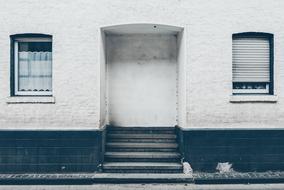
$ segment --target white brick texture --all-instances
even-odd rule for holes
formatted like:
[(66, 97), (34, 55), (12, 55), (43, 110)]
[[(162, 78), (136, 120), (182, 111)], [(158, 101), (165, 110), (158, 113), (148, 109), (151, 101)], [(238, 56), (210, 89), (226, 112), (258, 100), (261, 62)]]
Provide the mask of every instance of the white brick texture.
[[(186, 73), (187, 77), (186, 90), (186, 106), (187, 122), (186, 127), (218, 127), (222, 128), (231, 127), (254, 127), (258, 128), (269, 127), (280, 128), (284, 126), (284, 0), (210, 0), (166, 0), (59, 0), (0, 0), (0, 129), (99, 129), (100, 114), (100, 28), (117, 24), (148, 23), (172, 25), (184, 28), (186, 48)], [(21, 33), (38, 33), (51, 34), (53, 38), (53, 87), (55, 100), (55, 104), (8, 104), (7, 99), (10, 95), (10, 35)], [(261, 102), (249, 103), (230, 103), (230, 97), (232, 90), (232, 34), (240, 32), (266, 32), (274, 34), (274, 47), (275, 93), (278, 97), (277, 103), (265, 103)]]

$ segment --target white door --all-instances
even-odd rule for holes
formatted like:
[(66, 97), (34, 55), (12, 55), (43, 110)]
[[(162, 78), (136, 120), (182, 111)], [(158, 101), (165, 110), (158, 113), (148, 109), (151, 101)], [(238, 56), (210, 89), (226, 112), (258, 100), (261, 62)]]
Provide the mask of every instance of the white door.
[(130, 35), (113, 35), (107, 37), (107, 82), (108, 88), (107, 92), (108, 100), (108, 110), (109, 124), (120, 126), (172, 126), (176, 125), (177, 105), (177, 85), (176, 36), (172, 35), (150, 34), (132, 34)]

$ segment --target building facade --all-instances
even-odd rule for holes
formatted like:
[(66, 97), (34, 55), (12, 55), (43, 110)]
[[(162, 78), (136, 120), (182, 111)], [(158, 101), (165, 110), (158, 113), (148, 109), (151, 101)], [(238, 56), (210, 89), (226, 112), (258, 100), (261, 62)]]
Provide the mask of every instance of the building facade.
[(277, 0), (230, 1), (226, 0), (200, 1), (170, 0), (124, 1), (120, 0), (108, 1), (66, 1), (0, 0), (0, 163), (0, 173), (35, 172), (89, 172), (100, 171), (104, 158), (107, 126), (142, 127), (175, 127), (178, 138), (179, 150), (184, 161), (189, 162), (194, 171), (215, 171), (216, 165), (221, 162), (231, 162), (236, 171), (256, 171), (283, 170), (284, 106), (282, 101), (284, 97), (284, 67), (282, 63), (284, 59), (284, 16), (282, 12), (284, 1)]

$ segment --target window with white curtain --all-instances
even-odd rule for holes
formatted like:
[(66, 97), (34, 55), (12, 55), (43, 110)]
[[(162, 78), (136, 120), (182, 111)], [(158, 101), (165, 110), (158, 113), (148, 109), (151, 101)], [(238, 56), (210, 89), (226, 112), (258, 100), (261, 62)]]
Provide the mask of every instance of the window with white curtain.
[(234, 34), (233, 37), (233, 74), (233, 94), (273, 94), (273, 38), (272, 34), (256, 33), (242, 33), (240, 34)]
[(25, 95), (29, 96), (38, 95), (52, 95), (52, 41), (51, 37), (19, 37), (13, 39), (14, 53), (14, 95)]

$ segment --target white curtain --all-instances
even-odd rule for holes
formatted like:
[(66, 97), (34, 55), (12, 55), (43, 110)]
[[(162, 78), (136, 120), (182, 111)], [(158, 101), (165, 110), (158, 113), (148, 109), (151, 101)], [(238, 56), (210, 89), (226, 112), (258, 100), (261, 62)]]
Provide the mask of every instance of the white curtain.
[(52, 91), (52, 52), (19, 52), (19, 63), (18, 67), (19, 69), (18, 73), (19, 91)]

